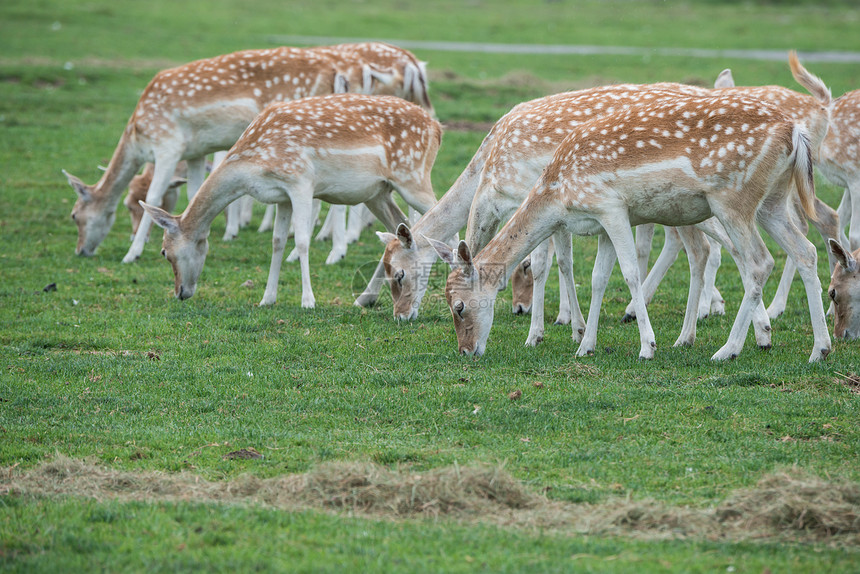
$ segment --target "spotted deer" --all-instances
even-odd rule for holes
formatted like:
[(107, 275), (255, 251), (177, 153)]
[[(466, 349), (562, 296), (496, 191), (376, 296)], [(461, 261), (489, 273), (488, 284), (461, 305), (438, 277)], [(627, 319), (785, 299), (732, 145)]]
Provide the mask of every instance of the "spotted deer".
[(175, 295), (182, 300), (193, 296), (208, 250), (208, 235), (212, 221), (230, 202), (247, 193), (262, 203), (277, 203), (271, 266), (262, 305), (275, 304), (279, 276), (289, 225), (292, 219), (302, 272), (302, 307), (313, 308), (315, 301), (310, 280), (308, 250), (312, 229), (312, 212), (314, 198), (335, 204), (365, 204), (392, 231), (405, 217), (391, 197), (392, 191), (397, 191), (409, 205), (423, 213), (436, 202), (429, 175), (441, 141), (441, 125), (419, 107), (396, 97), (341, 94), (272, 104), (259, 115), (230, 150), (225, 160), (209, 175), (182, 215), (172, 216), (161, 209), (142, 204), (157, 224), (165, 229), (162, 253), (172, 265), (175, 277)]
[[(96, 184), (90, 186), (66, 172), (69, 182), (79, 197), (71, 214), (78, 227), (77, 254), (91, 256), (113, 225), (117, 205), (124, 189), (146, 160), (155, 163), (155, 169), (151, 185), (147, 193), (147, 202), (154, 205), (160, 204), (178, 161), (188, 160), (188, 191), (197, 190), (203, 181), (205, 156), (216, 151), (229, 149), (255, 117), (270, 103), (348, 91), (347, 77), (356, 72), (338, 67), (359, 63), (358, 57), (333, 59), (328, 50), (321, 50), (281, 47), (262, 50), (247, 50), (194, 62), (158, 73), (144, 91), (119, 141), (107, 170)], [(141, 256), (150, 222), (145, 214), (140, 224), (145, 233), (137, 235), (123, 261), (132, 262)], [(378, 89), (386, 92), (390, 88), (379, 84)]]
[(446, 296), (453, 318), (460, 352), (479, 355), (485, 352), (492, 322), (495, 297), (520, 261), (557, 230), (564, 229), (576, 235), (598, 235), (598, 252), (592, 279), (592, 296), (587, 327), (577, 353), (580, 357), (594, 352), (600, 304), (616, 254), (635, 305), (640, 334), (640, 358), (652, 358), (656, 345), (641, 290), (631, 225), (652, 222), (675, 226), (695, 224), (715, 215), (724, 226), (738, 252), (745, 293), (727, 343), (711, 357), (715, 360), (733, 359), (741, 352), (754, 310), (760, 304), (763, 285), (774, 263), (759, 234), (758, 223), (795, 259), (806, 287), (814, 338), (810, 361), (821, 360), (832, 348), (825, 322), (814, 248), (789, 218), (790, 203), (797, 194), (807, 215), (813, 213), (812, 151), (805, 130), (776, 108), (761, 101), (732, 93), (698, 97), (676, 93), (667, 98), (654, 98), (581, 124), (564, 139), (521, 206), (495, 237), (475, 256), (465, 240), (454, 250), (439, 241), (432, 244), (453, 269), (447, 280)]
[(838, 236), (843, 245), (849, 245), (852, 250), (860, 249), (860, 90), (855, 90), (840, 96), (832, 104), (830, 128), (822, 144), (817, 166), (829, 181), (844, 188), (845, 192), (838, 210), (841, 224), (840, 233), (846, 225), (850, 225), (847, 239)]
[(852, 253), (836, 240), (831, 238), (828, 242), (828, 247), (837, 261), (837, 264), (832, 273), (828, 294), (834, 306), (834, 337), (851, 340), (860, 338), (860, 247)]
[[(437, 258), (436, 252), (423, 237), (453, 238), (469, 219), (470, 209), (479, 202), (498, 215), (491, 225), (498, 225), (503, 215), (512, 213), (520, 203), (563, 138), (574, 126), (613, 107), (634, 101), (642, 87), (634, 85), (619, 85), (553, 95), (519, 104), (496, 122), (463, 172), (435, 206), (413, 226), (399, 225), (395, 233), (379, 233), (380, 239), (385, 245), (385, 252), (376, 273), (354, 304), (361, 306), (372, 305), (377, 299), (384, 275), (391, 286), (395, 317), (404, 321), (416, 318), (427, 287), (430, 271)], [(509, 155), (523, 160), (518, 164), (522, 170), (511, 170), (510, 179), (503, 187), (508, 192), (500, 197), (490, 194), (492, 188), (485, 172), (499, 170), (492, 163), (501, 163)], [(557, 323), (569, 323), (571, 312), (578, 314), (577, 327), (583, 329), (585, 323), (577, 305), (571, 307), (569, 299), (563, 299)], [(535, 149), (541, 153), (536, 158), (522, 159)], [(518, 299), (523, 294), (518, 288)], [(543, 319), (541, 310), (541, 333)], [(504, 142), (496, 146), (497, 140)]]
[[(720, 92), (727, 91), (761, 99), (773, 104), (806, 129), (809, 136), (815, 162), (821, 167), (827, 156), (824, 142), (828, 141), (828, 126), (832, 127), (830, 91), (821, 79), (812, 74), (801, 65), (795, 52), (789, 52), (789, 63), (793, 76), (811, 94), (804, 94), (779, 86), (735, 87), (730, 70), (723, 70), (714, 85)], [(643, 284), (646, 303), (650, 300), (663, 276), (681, 248), (681, 244), (672, 231), (667, 230), (667, 240), (653, 269), (654, 277), (649, 273)], [(819, 199), (814, 198), (814, 216), (809, 219), (825, 240), (833, 236), (847, 242), (839, 226), (840, 219), (836, 211)], [(713, 250), (714, 256), (709, 263), (705, 291), (699, 307), (699, 318), (706, 317), (712, 308), (719, 314), (722, 309), (722, 298), (713, 283), (720, 260), (718, 247)], [(776, 293), (766, 311), (770, 320), (774, 320), (785, 311), (790, 286), (796, 269), (793, 261), (788, 257)], [(646, 233), (639, 235), (645, 226), (641, 226), (637, 231), (637, 252), (639, 256), (640, 270), (647, 265), (647, 254), (650, 250), (650, 239)], [(796, 201), (792, 215), (796, 224), (805, 235), (808, 228), (807, 218)], [(626, 308), (624, 320), (636, 318), (632, 303)], [(832, 272), (836, 260), (830, 256), (830, 266)], [(653, 235), (653, 224), (650, 231)]]

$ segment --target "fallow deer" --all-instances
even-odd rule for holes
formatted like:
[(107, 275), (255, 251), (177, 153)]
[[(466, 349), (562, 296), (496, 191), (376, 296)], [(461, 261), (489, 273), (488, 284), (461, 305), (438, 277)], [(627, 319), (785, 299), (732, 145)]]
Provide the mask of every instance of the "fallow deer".
[(396, 97), (341, 94), (272, 104), (259, 115), (230, 150), (226, 159), (211, 173), (181, 216), (172, 216), (163, 210), (143, 204), (154, 221), (165, 230), (162, 252), (174, 268), (175, 294), (181, 300), (193, 296), (208, 249), (208, 236), (211, 223), (218, 213), (238, 197), (247, 194), (261, 202), (277, 204), (271, 267), (261, 306), (276, 302), (278, 280), (289, 224), (292, 218), (302, 274), (302, 307), (314, 307), (315, 301), (310, 281), (308, 250), (312, 228), (312, 212), (314, 198), (336, 204), (364, 203), (392, 231), (405, 217), (390, 195), (395, 189), (409, 205), (423, 213), (436, 202), (429, 175), (441, 141), (441, 125), (419, 107)]
[(518, 263), (554, 232), (563, 228), (576, 235), (599, 235), (588, 324), (577, 354), (591, 354), (595, 346), (599, 307), (616, 254), (635, 305), (640, 332), (640, 358), (652, 358), (656, 345), (641, 290), (631, 225), (652, 222), (675, 226), (692, 225), (715, 215), (724, 226), (738, 252), (745, 294), (727, 343), (711, 357), (718, 361), (739, 355), (755, 309), (760, 305), (763, 285), (774, 263), (758, 232), (757, 222), (795, 259), (806, 287), (815, 344), (809, 361), (821, 360), (832, 348), (825, 322), (815, 248), (795, 227), (788, 216), (789, 204), (797, 193), (807, 215), (813, 212), (812, 152), (804, 129), (776, 108), (761, 101), (731, 93), (708, 96), (692, 96), (676, 93), (667, 98), (643, 99), (639, 104), (581, 124), (563, 141), (524, 202), (496, 236), (475, 257), (464, 240), (455, 251), (439, 241), (432, 244), (453, 269), (448, 278), (446, 296), (454, 322), (461, 353), (483, 355), (492, 323), (495, 297)]
[(828, 246), (837, 262), (832, 274), (828, 294), (834, 305), (834, 337), (851, 340), (860, 338), (860, 247), (852, 253), (836, 240), (831, 238), (828, 242)]
[[(829, 135), (828, 126), (832, 124), (830, 114), (831, 98), (829, 90), (822, 80), (809, 72), (799, 62), (796, 53), (792, 51), (789, 55), (789, 63), (794, 79), (812, 94), (810, 96), (779, 86), (735, 87), (730, 70), (724, 70), (715, 83), (718, 93), (727, 91), (761, 99), (772, 103), (794, 120), (806, 128), (816, 163), (820, 166), (826, 161), (827, 154), (823, 142), (828, 141)], [(814, 215), (810, 219), (824, 239), (835, 237), (847, 241), (839, 226), (839, 217), (836, 211), (816, 197), (814, 203)], [(647, 303), (669, 266), (663, 264), (672, 261), (680, 249), (680, 243), (672, 236), (672, 232), (667, 230), (667, 238), (658, 260), (662, 265), (655, 264), (654, 277), (650, 272), (642, 285)], [(707, 316), (710, 308), (720, 314), (723, 302), (713, 283), (719, 263), (719, 247), (713, 250), (714, 256), (709, 263), (705, 290), (699, 309), (699, 318)], [(790, 257), (786, 262), (774, 299), (766, 311), (770, 321), (784, 313), (790, 287), (796, 268)], [(651, 249), (645, 225), (637, 229), (637, 251), (639, 255), (640, 269), (647, 266), (647, 253)], [(796, 225), (805, 233), (808, 227), (807, 218), (797, 204), (793, 214)], [(632, 302), (626, 309), (624, 320), (635, 318)], [(830, 256), (831, 272), (836, 261)]]
[[(230, 148), (250, 123), (268, 103), (347, 91), (349, 70), (340, 71), (337, 63), (325, 51), (282, 47), (262, 50), (247, 50), (194, 62), (158, 73), (144, 91), (121, 137), (107, 170), (96, 184), (90, 186), (66, 172), (69, 182), (79, 196), (71, 215), (78, 225), (77, 254), (91, 256), (112, 227), (121, 194), (145, 161), (155, 162), (155, 169), (147, 200), (149, 204), (159, 205), (178, 162), (184, 159), (189, 162), (188, 192), (198, 189), (204, 178), (204, 161), (207, 154)], [(132, 262), (141, 255), (150, 224), (146, 214), (140, 223), (144, 233), (137, 235), (123, 261)]]
[(845, 192), (838, 210), (841, 224), (840, 233), (846, 225), (850, 225), (847, 243), (853, 251), (860, 248), (860, 90), (855, 90), (845, 94), (833, 101), (830, 128), (821, 146), (820, 157), (817, 166), (829, 181), (844, 188)]

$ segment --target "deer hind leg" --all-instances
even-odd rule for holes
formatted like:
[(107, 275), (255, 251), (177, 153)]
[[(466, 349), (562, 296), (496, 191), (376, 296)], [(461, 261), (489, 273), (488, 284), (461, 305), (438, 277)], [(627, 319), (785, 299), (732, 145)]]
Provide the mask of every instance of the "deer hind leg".
[[(179, 156), (164, 156), (155, 160), (153, 175), (146, 197), (146, 204), (160, 206), (172, 179), (179, 160)], [(123, 263), (130, 263), (136, 261), (141, 256), (152, 225), (151, 216), (145, 212), (142, 217), (133, 241), (127, 253), (123, 259)]]
[[(680, 236), (674, 227), (664, 227), (665, 233), (665, 241), (660, 253), (650, 271), (642, 275), (645, 279), (642, 284), (643, 297), (645, 298), (646, 305), (650, 303), (658, 286), (676, 259), (682, 247)], [(631, 322), (637, 318), (632, 300), (628, 305), (622, 318), (621, 322)], [(637, 227), (637, 252), (639, 247), (638, 242), (641, 225)], [(638, 259), (640, 265), (643, 259)], [(647, 264), (647, 253), (645, 260)]]
[(850, 224), (848, 238), (851, 251), (860, 248), (860, 179), (848, 183), (847, 193), (850, 200), (850, 218), (845, 219), (851, 223)]
[(831, 342), (826, 323), (821, 295), (822, 291), (821, 284), (817, 272), (817, 254), (814, 246), (795, 225), (784, 209), (777, 209), (761, 218), (761, 224), (768, 233), (786, 252), (794, 262), (803, 281), (806, 291), (814, 338), (813, 349), (808, 362), (813, 362), (823, 359), (831, 351)]
[[(782, 315), (786, 309), (789, 293), (796, 269), (795, 263), (791, 257), (787, 257), (785, 263), (778, 287), (774, 297), (767, 309), (768, 318), (772, 321)], [(800, 207), (797, 202), (793, 202), (790, 216), (793, 220), (795, 225), (801, 228), (804, 235), (808, 230), (808, 224), (806, 219), (800, 212)]]
[(724, 360), (736, 358), (741, 352), (751, 322), (758, 309), (763, 309), (762, 300), (763, 286), (773, 267), (773, 259), (760, 236), (754, 222), (748, 222), (738, 219), (734, 213), (736, 219), (733, 223), (729, 217), (724, 216), (719, 219), (725, 226), (737, 255), (735, 259), (741, 274), (745, 292), (727, 342), (712, 356), (712, 360)]
[(274, 219), (274, 224), (272, 244), (272, 255), (269, 273), (265, 291), (259, 306), (273, 305), (276, 302), (279, 278), (288, 236), (289, 228), (292, 217), (292, 206), (290, 202), (284, 202), (277, 205), (276, 212)]
[(533, 284), (530, 328), (525, 345), (533, 347), (543, 341), (544, 329), (544, 309), (545, 287), (548, 275), (550, 261), (548, 256), (549, 242), (548, 240), (541, 243), (531, 254), (531, 269), (533, 277)]
[[(727, 233), (726, 229), (717, 217), (712, 217), (696, 225), (700, 229), (721, 246), (727, 250), (737, 265), (743, 282), (744, 277), (741, 267), (743, 256)], [(771, 338), (772, 332), (770, 322), (763, 301), (761, 299), (752, 312), (752, 321), (757, 345), (761, 348), (766, 349), (771, 347)], [(724, 303), (721, 296), (715, 287), (711, 287), (712, 293), (712, 305), (714, 300), (718, 299), (724, 312)], [(715, 274), (718, 268), (714, 267), (707, 272)], [(712, 253), (719, 250), (716, 245), (712, 245)], [(705, 279), (710, 286), (712, 279)]]
[(704, 233), (700, 230), (691, 226), (675, 228), (684, 244), (689, 262), (690, 272), (690, 284), (682, 331), (673, 346), (690, 346), (694, 344), (696, 336), (696, 324), (698, 317), (698, 311), (704, 287), (704, 278), (710, 251), (710, 245)]

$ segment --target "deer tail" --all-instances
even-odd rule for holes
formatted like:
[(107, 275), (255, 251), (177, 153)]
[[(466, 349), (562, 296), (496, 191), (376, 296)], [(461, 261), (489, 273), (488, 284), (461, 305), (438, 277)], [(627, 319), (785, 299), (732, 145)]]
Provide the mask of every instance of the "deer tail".
[(809, 219), (813, 221), (817, 220), (814, 207), (815, 191), (813, 171), (812, 151), (808, 135), (802, 127), (795, 125), (792, 134), (792, 144), (793, 148), (791, 156), (792, 176), (803, 210)]
[(810, 73), (800, 62), (796, 52), (793, 50), (789, 52), (789, 64), (794, 78), (802, 86), (825, 107), (829, 107), (831, 103), (832, 99), (831, 91), (823, 81), (818, 77)]

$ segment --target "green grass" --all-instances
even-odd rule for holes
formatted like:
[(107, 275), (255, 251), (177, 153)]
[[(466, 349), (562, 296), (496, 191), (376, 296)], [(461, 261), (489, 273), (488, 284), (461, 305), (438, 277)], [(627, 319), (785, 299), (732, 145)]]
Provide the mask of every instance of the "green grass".
[[(293, 34), (557, 44), (568, 43), (671, 47), (860, 50), (857, 9), (843, 2), (798, 5), (702, 2), (676, 4), (670, 20), (664, 2), (614, 2), (469, 3), (211, 2), (86, 2), (39, 1), (0, 4), (0, 420), (0, 465), (26, 471), (59, 453), (124, 470), (191, 471), (210, 480), (229, 480), (249, 472), (261, 478), (305, 471), (325, 461), (367, 461), (416, 471), (476, 463), (500, 464), (530, 489), (561, 501), (601, 503), (619, 495), (704, 508), (780, 469), (795, 465), (818, 474), (860, 481), (860, 400), (840, 384), (840, 374), (858, 371), (858, 345), (837, 341), (827, 362), (807, 365), (812, 337), (799, 279), (784, 317), (774, 324), (774, 349), (759, 351), (750, 333), (743, 355), (732, 363), (714, 364), (708, 359), (724, 342), (742, 294), (734, 266), (727, 256), (717, 282), (727, 301), (727, 316), (701, 321), (695, 348), (671, 349), (681, 324), (688, 279), (682, 255), (649, 311), (659, 343), (655, 360), (640, 362), (636, 326), (619, 324), (628, 292), (616, 270), (606, 295), (595, 357), (575, 359), (568, 328), (548, 326), (545, 343), (535, 349), (523, 349), (529, 321), (509, 315), (509, 292), (501, 295), (487, 355), (477, 361), (456, 356), (453, 328), (442, 295), (446, 270), (438, 265), (418, 322), (395, 324), (388, 301), (365, 312), (352, 306), (354, 270), (379, 258), (381, 246), (369, 231), (338, 266), (323, 266), (329, 244), (312, 245), (312, 274), (318, 309), (301, 310), (299, 267), (285, 263), (277, 306), (258, 309), (269, 263), (271, 237), (245, 229), (233, 243), (222, 244), (223, 218), (213, 228), (211, 249), (197, 294), (185, 303), (172, 298), (172, 272), (158, 254), (156, 233), (139, 264), (121, 265), (131, 229), (123, 213), (94, 259), (74, 257), (75, 226), (68, 218), (74, 198), (59, 170), (64, 168), (90, 182), (97, 180), (143, 87), (159, 67), (242, 48), (267, 46), (270, 36)], [(688, 541), (641, 542), (625, 538), (584, 537), (559, 529), (546, 533), (440, 522), (396, 522), (235, 506), (52, 499), (0, 496), (0, 564), (15, 571), (126, 570), (572, 571), (764, 571), (856, 571), (857, 551), (822, 545)], [(615, 81), (709, 81), (729, 65), (739, 83), (793, 83), (785, 63), (676, 58), (503, 56), (429, 52), (433, 101), (441, 120), (493, 121), (516, 103), (558, 90)], [(432, 177), (440, 195), (455, 180), (481, 141), (481, 133), (447, 132)], [(857, 65), (809, 64), (838, 93), (860, 86)], [(580, 301), (587, 302), (594, 241), (579, 238), (575, 252)], [(243, 447), (256, 447), (266, 458), (256, 461), (228, 461), (221, 455)], [(820, 180), (817, 193), (834, 206), (840, 191)], [(552, 278), (547, 316), (557, 310), (557, 281)]]

